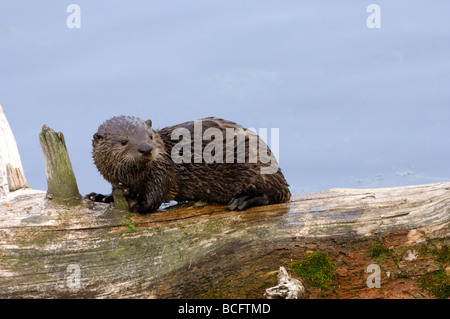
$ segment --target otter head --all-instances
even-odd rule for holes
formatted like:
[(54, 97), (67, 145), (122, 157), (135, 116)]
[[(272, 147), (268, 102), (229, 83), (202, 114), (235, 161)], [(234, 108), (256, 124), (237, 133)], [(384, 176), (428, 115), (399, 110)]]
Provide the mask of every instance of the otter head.
[(94, 162), (101, 174), (109, 181), (114, 184), (122, 183), (126, 185), (130, 182), (135, 182), (143, 168), (158, 158), (159, 152), (164, 146), (161, 139), (156, 132), (152, 129), (150, 120), (144, 121), (136, 117), (124, 116), (118, 116), (105, 121), (98, 129), (97, 133), (93, 135), (93, 154)]

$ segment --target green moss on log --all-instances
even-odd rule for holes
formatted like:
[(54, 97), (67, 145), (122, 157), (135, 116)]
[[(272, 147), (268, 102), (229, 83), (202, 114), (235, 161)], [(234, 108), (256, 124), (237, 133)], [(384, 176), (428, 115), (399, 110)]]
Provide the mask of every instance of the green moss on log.
[(445, 270), (442, 268), (438, 270), (424, 275), (418, 278), (418, 284), (420, 288), (425, 289), (431, 292), (436, 298), (443, 299), (450, 297), (450, 279)]
[(370, 251), (370, 254), (372, 258), (376, 258), (380, 257), (384, 255), (390, 255), (391, 252), (390, 251), (385, 245), (384, 241), (382, 240), (375, 240), (372, 244)]
[(302, 260), (296, 261), (288, 265), (288, 266), (304, 280), (308, 283), (320, 288), (323, 290), (327, 290), (330, 288), (327, 284), (335, 278), (335, 272), (336, 266), (329, 255), (327, 253), (319, 251), (314, 252), (306, 255)]

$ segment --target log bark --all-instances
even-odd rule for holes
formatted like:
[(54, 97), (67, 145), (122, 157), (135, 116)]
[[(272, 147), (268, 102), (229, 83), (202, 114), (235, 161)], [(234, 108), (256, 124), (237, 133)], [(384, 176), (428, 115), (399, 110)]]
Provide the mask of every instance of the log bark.
[(1, 105), (0, 106), (0, 198), (5, 197), (8, 193), (21, 188), (30, 188), (25, 178), (16, 142), (13, 134)]
[[(278, 285), (277, 270), (283, 265), (292, 277), (298, 276), (288, 265), (312, 252), (319, 251), (327, 253), (336, 265), (334, 280), (327, 284), (331, 288), (325, 291), (316, 287), (299, 277), (307, 286), (309, 298), (435, 298), (432, 290), (420, 286), (420, 278), (438, 271), (448, 271), (448, 260), (443, 257), (449, 244), (450, 220), (450, 183), (435, 184), (379, 189), (334, 189), (316, 193), (295, 195), (290, 203), (252, 208), (241, 212), (228, 212), (225, 206), (185, 204), (163, 208), (149, 215), (142, 215), (114, 209), (111, 205), (84, 201), (74, 207), (60, 206), (47, 199), (44, 191), (16, 191), (14, 196), (0, 201), (0, 296), (8, 298), (264, 298), (265, 289)], [(369, 288), (368, 266), (374, 264), (380, 266), (381, 288)], [(381, 243), (385, 249), (377, 256), (373, 250)]]
[(64, 135), (60, 132), (57, 133), (46, 125), (43, 125), (39, 138), (44, 158), (46, 175), (48, 188), (47, 192), (47, 196), (56, 201), (75, 204), (81, 199), (76, 180), (72, 167), (65, 142)]

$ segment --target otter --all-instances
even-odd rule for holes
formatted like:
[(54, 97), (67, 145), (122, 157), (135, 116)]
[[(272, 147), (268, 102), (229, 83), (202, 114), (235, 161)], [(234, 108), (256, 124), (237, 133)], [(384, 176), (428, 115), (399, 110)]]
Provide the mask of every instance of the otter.
[[(228, 210), (243, 210), (250, 207), (288, 202), (291, 196), (288, 185), (271, 151), (258, 135), (233, 122), (213, 117), (209, 117), (156, 130), (152, 128), (152, 121), (123, 115), (111, 118), (100, 125), (92, 140), (92, 153), (94, 162), (101, 175), (112, 185), (113, 190), (122, 189), (132, 211), (144, 214), (157, 210), (162, 203), (171, 202), (198, 201), (227, 205)], [(90, 200), (100, 202), (113, 202), (113, 196), (100, 194), (93, 192), (84, 197)], [(258, 148), (267, 152), (267, 157), (248, 147), (241, 147), (256, 141)], [(268, 156), (276, 168), (264, 173), (263, 169), (268, 169)], [(200, 136), (201, 142), (194, 139)]]

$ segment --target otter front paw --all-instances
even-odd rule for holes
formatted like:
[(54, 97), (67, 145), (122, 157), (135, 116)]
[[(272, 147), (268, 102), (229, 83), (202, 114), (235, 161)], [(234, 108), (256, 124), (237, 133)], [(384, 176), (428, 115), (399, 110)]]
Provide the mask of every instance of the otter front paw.
[(118, 190), (116, 189), (122, 190), (122, 191), (125, 197), (126, 196), (132, 196), (131, 192), (129, 187), (126, 186), (121, 183), (118, 183), (118, 185), (112, 188)]
[(152, 200), (148, 200), (147, 196), (145, 195), (133, 192), (129, 188), (125, 186), (121, 183), (114, 187), (123, 191), (124, 196), (128, 202), (130, 212), (136, 212), (140, 214), (147, 214), (152, 212), (158, 209), (161, 203), (155, 202)]
[(130, 206), (130, 211), (139, 213), (140, 214), (146, 214), (150, 212), (151, 212), (148, 208), (148, 206), (142, 195), (137, 194), (132, 197), (133, 198), (128, 198), (129, 208)]
[(255, 195), (253, 196), (249, 195), (245, 195), (238, 197), (234, 197), (228, 204), (228, 210), (233, 211), (233, 210), (237, 210), (239, 211), (244, 210), (250, 207), (259, 206), (261, 206), (267, 204), (268, 196), (264, 194), (262, 195)]
[(130, 211), (135, 212), (136, 212), (143, 215), (151, 213), (155, 211), (160, 207), (161, 203), (158, 202), (148, 201), (145, 196), (141, 195), (138, 194), (137, 196), (133, 198), (129, 198), (128, 200)]
[(133, 212), (141, 214), (147, 214), (145, 213), (147, 212), (143, 211), (142, 204), (140, 204), (131, 200), (129, 200), (129, 203), (130, 211)]
[(110, 203), (114, 201), (112, 194), (108, 195), (99, 194), (99, 193), (92, 192), (82, 197), (85, 199), (92, 200), (90, 201), (97, 202)]

